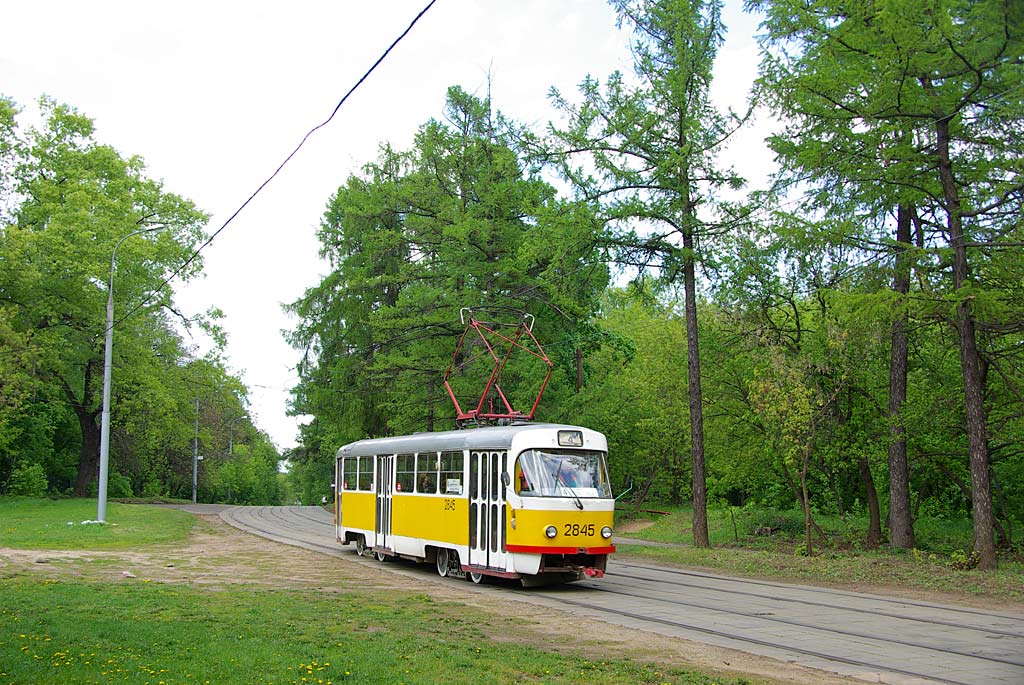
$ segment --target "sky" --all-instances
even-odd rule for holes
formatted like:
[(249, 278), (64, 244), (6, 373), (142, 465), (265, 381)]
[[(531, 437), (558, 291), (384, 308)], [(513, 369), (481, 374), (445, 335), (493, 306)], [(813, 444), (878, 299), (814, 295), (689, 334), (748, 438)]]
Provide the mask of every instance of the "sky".
[[(39, 0), (4, 4), (4, 35), (0, 43), (0, 94), (11, 98), (31, 116), (36, 101), (43, 93), (95, 120), (97, 141), (146, 160), (146, 174), (211, 215), (208, 232), (213, 233), (270, 176), (309, 130), (326, 119), (339, 101), (429, 1), (425, 0), (368, 3), (349, 0), (220, 2), (193, 0), (173, 2)], [(287, 417), (287, 404), (300, 354), (282, 336), (297, 323), (281, 309), (318, 283), (329, 268), (318, 256), (317, 227), (333, 191), (374, 158), (382, 142), (407, 150), (419, 125), (440, 116), (446, 90), (452, 84), (483, 97), (489, 86), (495, 109), (540, 131), (556, 115), (547, 97), (552, 85), (568, 96), (588, 74), (603, 80), (614, 71), (631, 72), (628, 35), (616, 29), (614, 12), (603, 0), (439, 0), (351, 97), (327, 126), (314, 133), (288, 165), (204, 251), (204, 275), (187, 284), (175, 283), (176, 301), (183, 314), (194, 315), (216, 306), (224, 312), (228, 366), (250, 387), (250, 415), (281, 450), (296, 446), (301, 417)], [(717, 62), (713, 99), (721, 106), (743, 110), (757, 66), (756, 18), (743, 14), (738, 0), (726, 0), (723, 17), (729, 32)], [(756, 186), (764, 183), (771, 164), (761, 126), (754, 126), (723, 156)], [(210, 344), (198, 336), (191, 340), (201, 354)]]

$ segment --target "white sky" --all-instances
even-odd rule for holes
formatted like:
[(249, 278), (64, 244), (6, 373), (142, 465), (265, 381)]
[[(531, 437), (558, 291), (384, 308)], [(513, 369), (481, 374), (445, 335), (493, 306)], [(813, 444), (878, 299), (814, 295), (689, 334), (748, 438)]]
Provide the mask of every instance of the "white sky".
[[(42, 93), (74, 107), (96, 121), (96, 140), (146, 160), (149, 177), (163, 180), (167, 191), (184, 196), (212, 215), (208, 231), (215, 231), (276, 168), (307, 131), (327, 117), (339, 100), (428, 2), (397, 0), (373, 3), (338, 0), (220, 2), (196, 0), (173, 2), (37, 0), (5, 4), (3, 38), (0, 42), (0, 94), (11, 97), (29, 113)], [(187, 315), (215, 306), (224, 310), (229, 365), (248, 384), (256, 423), (283, 449), (296, 445), (298, 419), (285, 414), (299, 353), (285, 343), (281, 332), (295, 325), (280, 309), (319, 282), (327, 267), (317, 258), (316, 229), (331, 194), (365, 163), (376, 158), (381, 141), (406, 150), (418, 126), (440, 113), (447, 87), (453, 84), (483, 96), (490, 71), (494, 106), (518, 121), (542, 128), (554, 115), (546, 94), (553, 85), (569, 96), (588, 72), (602, 80), (615, 69), (631, 72), (626, 36), (616, 30), (614, 12), (601, 0), (439, 0), (331, 121), (311, 138), (281, 174), (204, 250), (205, 276), (184, 287), (177, 283), (177, 303)], [(730, 30), (718, 60), (715, 96), (718, 102), (742, 110), (756, 69), (755, 19), (742, 14), (739, 0), (727, 0), (723, 19)], [(771, 160), (756, 129), (734, 144), (732, 162), (750, 180), (762, 183)]]

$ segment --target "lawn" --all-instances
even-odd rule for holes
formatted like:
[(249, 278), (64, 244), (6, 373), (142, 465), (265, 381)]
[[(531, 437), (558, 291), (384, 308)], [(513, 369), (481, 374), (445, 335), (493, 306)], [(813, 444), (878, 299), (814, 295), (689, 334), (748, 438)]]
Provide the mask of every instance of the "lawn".
[(110, 502), (107, 507), (107, 524), (96, 523), (97, 503), (96, 499), (65, 499), (57, 500), (16, 497), (0, 497), (0, 546), (27, 549), (122, 549), (134, 547), (138, 545), (180, 541), (187, 537), (196, 519), (187, 512), (157, 507), (129, 505)]
[[(0, 683), (136, 683), (156, 685), (246, 683), (317, 685), (341, 683), (548, 683), (738, 685), (749, 681), (700, 673), (665, 664), (656, 645), (627, 653), (589, 636), (578, 622), (566, 622), (553, 641), (549, 623), (506, 611), (485, 611), (447, 595), (385, 587), (392, 575), (380, 570), (376, 585), (366, 583), (366, 569), (328, 557), (263, 541), (212, 522), (162, 508), (128, 505), (110, 509), (108, 518), (118, 526), (68, 525), (88, 511), (88, 502), (2, 500), (0, 513), (6, 533), (0, 545), (52, 551), (44, 554), (0, 552)], [(144, 536), (163, 530), (159, 544), (147, 545)], [(86, 552), (55, 552), (76, 547)], [(103, 543), (93, 548), (93, 534)]]

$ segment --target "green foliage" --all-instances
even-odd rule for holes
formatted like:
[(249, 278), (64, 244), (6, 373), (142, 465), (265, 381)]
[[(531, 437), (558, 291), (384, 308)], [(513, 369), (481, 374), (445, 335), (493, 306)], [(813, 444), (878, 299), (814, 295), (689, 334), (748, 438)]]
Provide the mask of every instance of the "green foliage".
[(955, 569), (961, 571), (977, 569), (980, 559), (980, 555), (973, 551), (969, 553), (959, 550), (954, 550), (950, 557), (950, 566)]
[[(200, 399), (203, 451), (213, 450), (228, 442), (230, 421), (245, 414), (246, 389), (220, 361), (221, 348), (198, 360), (182, 338), (170, 288), (162, 287), (165, 276), (172, 271), (186, 281), (199, 273), (203, 262), (192, 254), (203, 239), (206, 216), (189, 201), (166, 191), (160, 182), (149, 179), (142, 159), (123, 155), (94, 139), (93, 121), (68, 106), (44, 98), (40, 101), (41, 127), (19, 127), (17, 108), (9, 100), (0, 101), (0, 346), (0, 479), (6, 479), (16, 462), (28, 460), (41, 465), (54, 491), (83, 495), (96, 487), (106, 298), (113, 277), (115, 312), (112, 386), (109, 496), (130, 496), (133, 492), (190, 495), (192, 442), (196, 398)], [(220, 313), (213, 307), (207, 314), (183, 323), (200, 327), (217, 345), (224, 342), (216, 321)], [(273, 490), (277, 475), (263, 471), (261, 477)], [(248, 438), (256, 433), (251, 425), (235, 427)]]
[(107, 496), (111, 498), (127, 498), (132, 497), (133, 493), (130, 479), (116, 471), (113, 471), (108, 474)]
[(688, 443), (678, 426), (688, 424), (688, 394), (677, 372), (686, 365), (684, 324), (672, 311), (670, 306), (658, 301), (658, 293), (635, 286), (629, 290), (610, 290), (602, 306), (602, 326), (624, 343), (617, 346), (609, 346), (588, 357), (588, 377), (584, 389), (572, 402), (572, 421), (601, 428), (610, 438), (612, 483), (623, 484), (631, 480), (638, 489), (651, 482), (646, 494), (654, 500), (678, 503), (690, 495)]
[[(376, 162), (367, 164), (362, 175), (349, 178), (331, 200), (320, 227), (321, 252), (334, 270), (289, 307), (300, 320), (289, 340), (304, 353), (292, 411), (316, 416), (303, 430), (303, 448), (289, 456), (302, 501), (319, 501), (332, 479), (334, 453), (341, 444), (365, 437), (453, 427), (454, 409), (441, 381), (463, 330), (459, 309), (472, 306), (478, 319), (515, 324), (523, 311), (535, 317), (537, 334), (550, 346), (557, 367), (544, 407), (555, 407), (574, 377), (575, 347), (591, 348), (592, 316), (609, 275), (595, 248), (601, 229), (587, 203), (556, 200), (555, 189), (521, 161), (516, 125), (492, 110), (490, 103), (454, 87), (448, 90), (443, 120), (430, 120), (419, 129), (412, 150), (402, 153), (384, 145)], [(545, 370), (531, 367), (529, 354), (511, 359), (505, 370), (503, 386), (515, 409), (529, 410)], [(484, 388), (482, 348), (469, 347), (452, 383), (461, 405), (467, 409)]]
[[(937, 324), (950, 326), (956, 336), (944, 348), (960, 350), (959, 407), (947, 389), (923, 419), (940, 430), (908, 435), (908, 454), (914, 454), (913, 440), (923, 433), (930, 444), (920, 450), (947, 482), (956, 479), (957, 464), (970, 464), (969, 490), (977, 523), (975, 545), (986, 568), (994, 563), (988, 468), (1000, 460), (989, 453), (992, 445), (1002, 446), (1009, 416), (1019, 416), (1020, 399), (1020, 384), (1021, 280), (1005, 276), (1022, 268), (1020, 254), (1023, 156), (1021, 150), (1024, 37), (1024, 12), (1019, 4), (992, 0), (966, 3), (955, 0), (900, 0), (882, 5), (825, 0), (812, 6), (793, 0), (750, 0), (746, 6), (765, 13), (759, 98), (785, 115), (785, 130), (770, 141), (782, 162), (779, 190), (797, 184), (810, 189), (794, 214), (768, 230), (780, 236), (776, 252), (792, 259), (785, 265), (794, 282), (813, 291), (861, 291), (860, 309), (918, 337), (944, 336), (948, 331), (927, 331)], [(906, 403), (892, 408), (894, 423), (911, 427), (916, 398), (910, 388)], [(929, 371), (947, 352), (935, 346), (935, 356), (914, 355), (912, 363)], [(757, 262), (773, 273), (780, 257), (768, 255)], [(893, 369), (908, 365), (893, 354)], [(995, 375), (981, 370), (990, 364), (1000, 370)]]
[(23, 463), (15, 467), (6, 484), (7, 495), (17, 496), (40, 497), (46, 496), (48, 484), (42, 465), (35, 463)]
[(651, 2), (613, 0), (620, 24), (631, 28), (634, 80), (613, 72), (604, 85), (590, 76), (579, 86), (580, 102), (575, 104), (552, 88), (551, 100), (567, 122), (561, 127), (552, 126), (548, 153), (579, 198), (600, 202), (600, 215), (612, 228), (612, 257), (641, 277), (653, 269), (666, 283), (682, 285), (684, 291), (686, 366), (685, 385), (688, 395), (692, 497), (697, 509), (693, 535), (698, 544), (706, 545), (706, 455), (698, 328), (698, 265), (713, 266), (720, 237), (727, 232), (729, 210), (719, 197), (723, 190), (743, 187), (744, 180), (715, 161), (720, 149), (742, 123), (742, 117), (718, 112), (709, 99), (714, 63), (724, 35), (720, 1), (658, 0)]

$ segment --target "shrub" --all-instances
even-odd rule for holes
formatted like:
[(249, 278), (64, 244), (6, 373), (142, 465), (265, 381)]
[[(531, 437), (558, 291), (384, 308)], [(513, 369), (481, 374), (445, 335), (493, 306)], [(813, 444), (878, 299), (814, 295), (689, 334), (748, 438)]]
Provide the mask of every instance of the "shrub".
[(974, 551), (970, 552), (969, 554), (962, 550), (956, 550), (951, 554), (950, 561), (950, 566), (957, 570), (974, 570), (978, 565), (980, 561), (980, 555)]
[(744, 513), (744, 531), (746, 535), (774, 535), (779, 534), (787, 538), (800, 537), (804, 532), (804, 522), (802, 512), (794, 511), (780, 511), (772, 509), (748, 508)]
[(148, 498), (164, 497), (166, 494), (163, 484), (157, 477), (153, 476), (148, 479), (144, 484), (143, 489), (142, 496)]
[(40, 498), (46, 496), (48, 484), (45, 472), (41, 464), (37, 463), (23, 464), (15, 467), (7, 483), (7, 490), (10, 495), (34, 497)]
[(130, 479), (116, 471), (112, 471), (109, 475), (108, 480), (108, 497), (115, 498), (129, 498), (133, 496), (133, 492)]
[[(128, 498), (133, 497), (133, 491), (130, 479), (116, 471), (112, 470), (108, 472), (107, 487), (107, 498)], [(88, 495), (94, 497), (98, 496), (98, 480), (93, 480), (88, 483), (87, 491)]]

